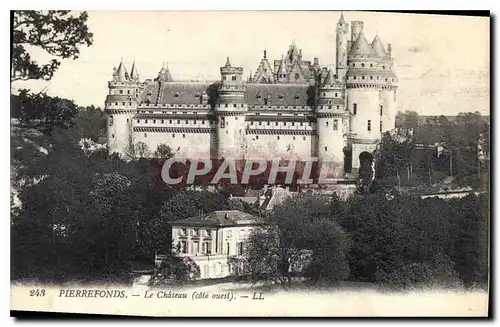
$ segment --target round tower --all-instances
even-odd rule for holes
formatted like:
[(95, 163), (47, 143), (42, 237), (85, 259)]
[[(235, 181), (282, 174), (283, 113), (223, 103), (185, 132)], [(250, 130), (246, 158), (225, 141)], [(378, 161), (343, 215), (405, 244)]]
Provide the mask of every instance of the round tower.
[(215, 110), (218, 122), (217, 126), (218, 158), (226, 158), (243, 159), (246, 150), (245, 121), (245, 117), (247, 110), (247, 106), (245, 102), (245, 96), (246, 88), (242, 78), (243, 72), (243, 67), (232, 67), (228, 56), (225, 66), (220, 68), (221, 76), (221, 84), (219, 89), (217, 102), (215, 105)]
[(105, 101), (105, 110), (107, 118), (107, 127), (108, 149), (109, 153), (117, 153), (122, 156), (127, 154), (130, 145), (132, 141), (132, 120), (138, 104), (138, 99), (142, 86), (139, 80), (139, 76), (135, 61), (132, 67), (131, 73), (129, 74), (123, 62), (120, 62), (118, 68), (113, 70), (113, 75), (112, 80), (108, 82), (108, 86), (109, 92)]
[(344, 155), (343, 150), (344, 146), (343, 129), (344, 124), (343, 120), (344, 114), (344, 90), (343, 85), (340, 81), (336, 81), (332, 70), (330, 70), (319, 89), (318, 101), (316, 109), (317, 123), (318, 147), (318, 156), (320, 161), (324, 162), (326, 161), (330, 163), (330, 168), (334, 171), (335, 177), (343, 177), (344, 161)]
[(342, 12), (340, 18), (337, 24), (336, 33), (336, 74), (341, 81), (345, 76), (348, 66), (347, 67), (348, 45), (349, 38), (348, 31), (348, 25), (345, 20)]
[(363, 31), (364, 23), (363, 21), (352, 21), (351, 24), (351, 44), (354, 44), (358, 38), (361, 32)]
[(347, 108), (351, 115), (350, 125), (351, 129), (351, 138), (354, 139), (352, 151), (352, 167), (355, 169), (359, 168), (359, 157), (363, 152), (373, 153), (383, 131), (392, 129), (394, 125), (396, 112), (394, 96), (397, 80), (386, 54), (377, 37), (372, 44), (368, 43), (362, 31), (361, 31), (348, 56), (348, 64), (349, 68), (346, 75)]

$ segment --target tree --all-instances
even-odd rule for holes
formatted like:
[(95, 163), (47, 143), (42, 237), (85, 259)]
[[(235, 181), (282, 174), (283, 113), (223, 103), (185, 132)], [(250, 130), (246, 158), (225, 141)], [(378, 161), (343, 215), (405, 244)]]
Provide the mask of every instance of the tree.
[(46, 134), (51, 134), (55, 128), (68, 128), (74, 125), (73, 120), (78, 111), (77, 105), (71, 100), (56, 97), (52, 97), (42, 93), (36, 94), (29, 93), (28, 90), (21, 90), (19, 95), (11, 95), (11, 116), (18, 119), (21, 127), (30, 127), (35, 128)]
[(162, 159), (169, 159), (173, 157), (175, 155), (172, 153), (172, 149), (167, 145), (163, 143), (162, 143), (158, 145), (157, 148), (154, 153), (155, 158)]
[(40, 65), (36, 60), (32, 59), (29, 51), (32, 47), (43, 51), (52, 56), (64, 59), (78, 59), (80, 52), (80, 46), (84, 45), (88, 46), (92, 45), (93, 39), (93, 35), (89, 30), (87, 26), (88, 13), (84, 12), (77, 15), (68, 11), (58, 11), (51, 10), (47, 11), (14, 11), (12, 21), (12, 46), (11, 57), (12, 61), (11, 76), (11, 81), (35, 79), (39, 79), (50, 80), (60, 65), (59, 59), (52, 59), (48, 63)]
[(318, 196), (311, 193), (298, 195), (285, 201), (274, 209), (267, 222), (267, 226), (257, 231), (251, 236), (247, 252), (247, 271), (253, 279), (266, 279), (288, 288), (292, 287), (294, 279), (299, 276), (308, 279), (316, 284), (320, 282), (342, 280), (350, 273), (345, 256), (349, 243), (348, 235), (339, 227), (336, 221), (341, 213), (335, 200), (324, 196)]
[(99, 142), (99, 138), (106, 136), (106, 116), (104, 111), (91, 105), (87, 107), (79, 107), (74, 122), (74, 127), (81, 138), (88, 138), (95, 142)]
[(134, 147), (136, 153), (139, 158), (144, 158), (150, 156), (150, 152), (148, 147), (147, 144), (141, 141), (140, 141), (136, 143)]

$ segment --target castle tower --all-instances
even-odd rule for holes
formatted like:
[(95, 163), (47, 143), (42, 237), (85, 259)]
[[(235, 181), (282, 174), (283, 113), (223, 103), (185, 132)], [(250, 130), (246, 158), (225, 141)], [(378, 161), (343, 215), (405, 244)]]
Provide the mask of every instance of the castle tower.
[(136, 111), (138, 103), (138, 97), (143, 86), (139, 81), (138, 71), (135, 62), (132, 68), (132, 74), (129, 74), (122, 60), (117, 69), (113, 69), (113, 73), (112, 80), (108, 82), (109, 93), (105, 102), (105, 110), (107, 117), (107, 125), (108, 149), (110, 153), (117, 153), (121, 155), (126, 155), (129, 149), (132, 139), (131, 128), (132, 130), (132, 119)]
[[(377, 34), (371, 44), (372, 47), (380, 58), (379, 66), (377, 66), (378, 70), (383, 77), (383, 81), (385, 84), (381, 86), (380, 103), (379, 102), (380, 110), (380, 115), (381, 119), (379, 128), (381, 133), (395, 129), (395, 118), (397, 113), (396, 104), (396, 93), (398, 80), (393, 70), (393, 59), (391, 56), (390, 52), (386, 51), (381, 40)], [(390, 50), (390, 43), (389, 48)]]
[(346, 77), (347, 108), (351, 115), (351, 137), (356, 140), (352, 150), (352, 168), (356, 171), (359, 167), (359, 155), (363, 152), (373, 153), (381, 136), (381, 132), (392, 128), (395, 117), (395, 106), (394, 96), (397, 79), (390, 66), (385, 50), (376, 38), (372, 44), (368, 43), (361, 28), (357, 39), (353, 44), (348, 56), (348, 69)]
[(245, 121), (245, 117), (247, 110), (247, 106), (245, 102), (245, 96), (246, 88), (242, 79), (243, 71), (243, 67), (233, 67), (228, 57), (225, 65), (220, 68), (221, 76), (221, 83), (215, 110), (218, 120), (217, 130), (218, 152), (218, 158), (227, 158), (242, 159), (246, 150)]
[(318, 144), (318, 156), (321, 161), (328, 161), (330, 164), (330, 168), (334, 171), (335, 177), (343, 177), (344, 161), (344, 155), (343, 150), (344, 146), (343, 135), (344, 100), (344, 88), (342, 82), (336, 81), (332, 70), (329, 70), (325, 79), (319, 89), (318, 101), (316, 109)]
[(347, 71), (348, 66), (347, 65), (348, 48), (349, 40), (348, 29), (348, 25), (345, 20), (342, 12), (339, 21), (337, 24), (336, 33), (336, 74), (340, 80), (343, 80)]
[[(362, 21), (354, 21), (352, 22), (351, 23), (351, 46), (357, 40), (360, 34), (363, 30), (364, 26), (364, 22)], [(349, 52), (352, 49), (348, 49)]]

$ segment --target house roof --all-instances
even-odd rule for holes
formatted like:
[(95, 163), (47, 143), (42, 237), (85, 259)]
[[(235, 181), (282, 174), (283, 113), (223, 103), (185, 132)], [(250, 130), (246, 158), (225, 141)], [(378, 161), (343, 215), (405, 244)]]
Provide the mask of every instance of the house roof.
[(364, 35), (363, 31), (361, 31), (358, 37), (352, 46), (349, 55), (351, 57), (362, 57), (377, 58), (379, 57), (377, 53), (373, 49), (366, 39), (365, 35)]
[(270, 105), (278, 105), (307, 106), (309, 103), (309, 92), (310, 84), (247, 84), (246, 87), (245, 102), (251, 105), (264, 105), (266, 98), (270, 100)]
[(169, 83), (156, 81), (147, 85), (141, 96), (141, 100), (145, 101), (149, 96), (151, 103), (156, 103), (158, 96), (158, 92), (162, 92), (159, 100), (159, 104), (201, 104), (202, 102), (201, 98), (204, 92), (206, 93), (208, 88), (214, 82), (173, 82)]
[(249, 214), (236, 210), (223, 210), (221, 211), (215, 211), (208, 214), (204, 214), (178, 221), (172, 223), (172, 226), (186, 226), (209, 227), (229, 227), (249, 225), (259, 225), (264, 223), (261, 218), (253, 216)]
[(389, 57), (378, 35), (377, 34), (372, 42), (371, 46), (378, 56), (382, 58), (386, 58)]

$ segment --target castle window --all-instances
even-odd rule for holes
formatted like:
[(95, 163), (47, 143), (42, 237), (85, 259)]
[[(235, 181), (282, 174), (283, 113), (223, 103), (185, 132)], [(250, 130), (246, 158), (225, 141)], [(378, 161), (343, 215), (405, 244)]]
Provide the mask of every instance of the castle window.
[(373, 64), (371, 62), (370, 65), (371, 69), (373, 66)]
[(382, 69), (385, 69), (385, 66), (382, 66)]
[(380, 121), (380, 132), (382, 132), (383, 124), (382, 126), (382, 121)]
[(336, 118), (333, 123), (333, 130), (338, 130), (338, 121)]
[(133, 103), (129, 102), (129, 106), (132, 106), (132, 104)]
[(123, 90), (119, 90), (119, 94), (123, 94)]
[(129, 123), (129, 118), (127, 118), (127, 123)]
[(172, 124), (172, 120), (169, 120), (169, 124)]
[(116, 135), (112, 134), (112, 138), (116, 137), (114, 136)]
[(153, 124), (156, 124), (156, 120), (153, 120)]
[(268, 103), (268, 99), (266, 99), (268, 98), (264, 99), (264, 104), (267, 105)]
[(388, 80), (386, 77), (385, 79), (386, 83)]
[(280, 140), (280, 136), (277, 136), (277, 140)]
[(327, 150), (327, 146), (324, 147), (325, 153)]
[(300, 126), (303, 126), (303, 123), (301, 121)]
[(179, 97), (179, 92), (175, 92), (174, 95), (174, 97)]
[(255, 123), (252, 121), (251, 124), (252, 125)]
[(333, 102), (330, 100), (328, 100), (328, 104), (331, 104)]
[(236, 76), (232, 76), (232, 81), (236, 81)]
[(257, 96), (258, 100), (259, 99), (262, 97), (261, 93), (258, 93)]
[(380, 105), (380, 116), (384, 115), (383, 114), (383, 107), (384, 106)]
[(148, 122), (148, 120), (145, 120), (146, 125)]
[(140, 119), (137, 119), (137, 123), (140, 123)]
[(175, 138), (175, 134), (172, 134), (172, 138)]
[(262, 124), (262, 122), (259, 122), (259, 126), (263, 125)]
[(352, 67), (355, 67), (355, 63), (352, 63)]
[(304, 142), (306, 139), (306, 137), (304, 135), (303, 138)]
[(127, 94), (130, 94), (130, 90), (127, 90)]
[(326, 96), (326, 93), (324, 91), (322, 95), (325, 96)]
[(394, 82), (394, 78), (393, 77), (392, 82)]
[(278, 116), (281, 116), (282, 114), (283, 113), (278, 113)]
[(365, 65), (364, 63), (361, 63), (361, 66), (362, 68), (366, 66)]
[(226, 80), (228, 78), (225, 76), (223, 76), (223, 80)]
[(236, 108), (236, 104), (233, 104), (233, 107)]
[(146, 138), (147, 137), (147, 133), (144, 133), (144, 137)]
[(259, 137), (260, 136), (256, 135), (255, 139), (259, 139)]
[(278, 96), (279, 99), (283, 99), (284, 97), (284, 95), (280, 93)]
[(338, 105), (336, 108), (336, 109), (340, 109)]
[(328, 109), (332, 109), (332, 108), (331, 104), (329, 107), (328, 105)]
[(180, 120), (177, 120), (177, 124), (180, 124)]
[(365, 76), (362, 76), (363, 81), (365, 78)]
[(185, 138), (185, 134), (182, 134), (182, 137)]
[(367, 131), (371, 131), (371, 120), (368, 120), (367, 123)]
[(294, 98), (296, 99), (300, 99), (300, 97), (297, 93)]
[(122, 105), (125, 106), (125, 102), (122, 102)]
[(293, 138), (294, 142), (296, 138), (295, 137), (294, 135)]
[(334, 96), (337, 97), (338, 97), (338, 93), (335, 93)]
[(205, 120), (202, 120), (202, 124), (204, 125), (205, 124)]
[(225, 104), (226, 109), (228, 106), (228, 104)]
[(195, 96), (197, 98), (199, 98), (200, 97), (200, 93), (196, 93)]
[(284, 121), (283, 126), (286, 126), (286, 122), (285, 123)]
[(355, 102), (353, 105), (353, 114), (356, 115), (357, 113), (357, 105)]
[(293, 122), (291, 124), (293, 127), (295, 123)]
[(326, 126), (328, 127), (329, 126), (329, 122), (326, 122)]
[(185, 123), (188, 124), (188, 120), (186, 120)]
[(270, 122), (268, 120), (267, 125), (270, 125)]
[(163, 118), (161, 121), (161, 124), (165, 123), (164, 122)]
[(377, 80), (381, 79), (379, 78), (381, 77), (377, 76)]
[(111, 114), (109, 117), (109, 126), (113, 126), (113, 117)]
[(370, 76), (370, 80), (373, 80), (373, 76)]
[(356, 80), (356, 76), (353, 76), (353, 79)]

